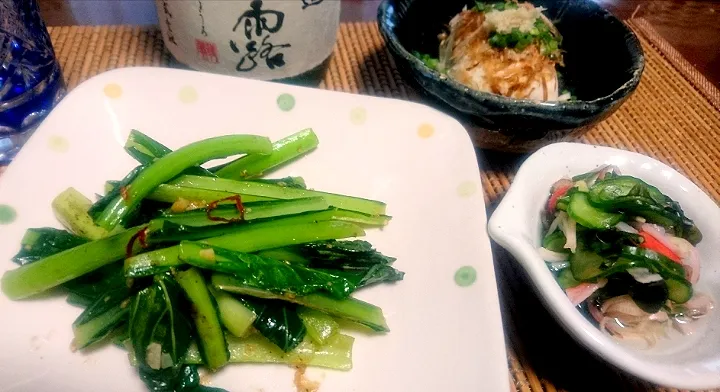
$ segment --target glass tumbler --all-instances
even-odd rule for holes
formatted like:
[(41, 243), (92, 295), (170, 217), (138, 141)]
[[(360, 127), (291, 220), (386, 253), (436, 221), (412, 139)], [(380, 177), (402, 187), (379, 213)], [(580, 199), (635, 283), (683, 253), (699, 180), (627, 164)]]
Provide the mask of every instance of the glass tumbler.
[(37, 0), (0, 0), (0, 165), (8, 164), (39, 124), (65, 92), (65, 86), (46, 26), (40, 15)]

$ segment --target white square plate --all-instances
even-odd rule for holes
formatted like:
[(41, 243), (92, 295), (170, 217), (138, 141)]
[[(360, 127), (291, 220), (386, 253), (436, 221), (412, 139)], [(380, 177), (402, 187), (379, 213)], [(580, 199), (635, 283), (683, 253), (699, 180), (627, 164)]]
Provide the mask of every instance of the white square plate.
[[(54, 196), (71, 185), (87, 196), (102, 192), (103, 182), (120, 178), (135, 165), (121, 148), (131, 128), (141, 130), (173, 149), (202, 138), (235, 133), (262, 134), (275, 140), (307, 127), (313, 128), (321, 141), (318, 150), (277, 172), (275, 176), (302, 175), (312, 188), (386, 201), (393, 220), (384, 230), (369, 230), (366, 238), (382, 252), (398, 258), (395, 267), (407, 273), (404, 282), (360, 290), (355, 296), (382, 307), (392, 332), (373, 336), (354, 333), (353, 370), (346, 372), (312, 369), (307, 377), (321, 382), (321, 391), (434, 391), (505, 391), (509, 390), (504, 341), (491, 253), (487, 234), (485, 207), (475, 153), (468, 135), (457, 121), (430, 108), (408, 102), (332, 92), (188, 71), (154, 68), (128, 68), (101, 74), (73, 90), (43, 123), (0, 179), (0, 222), (0, 273), (16, 267), (9, 259), (17, 252), (23, 232), (30, 227), (59, 226), (49, 205)], [(122, 350), (109, 345), (89, 353), (71, 353), (71, 324), (81, 310), (67, 304), (62, 296), (14, 302), (0, 294), (1, 325), (0, 342), (0, 391), (141, 391), (145, 389)], [(231, 365), (210, 377), (212, 385), (234, 392), (295, 391), (292, 368), (278, 365)]]

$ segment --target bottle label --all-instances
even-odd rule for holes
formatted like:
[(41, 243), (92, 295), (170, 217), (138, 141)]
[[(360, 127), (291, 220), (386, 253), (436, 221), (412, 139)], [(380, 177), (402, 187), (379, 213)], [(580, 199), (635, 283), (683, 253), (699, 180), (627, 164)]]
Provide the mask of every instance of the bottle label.
[(322, 63), (331, 53), (335, 43), (340, 13), (340, 1), (332, 0), (208, 0), (188, 1), (156, 0), (160, 25), (166, 47), (178, 61), (198, 70), (235, 75), (264, 80), (292, 77), (312, 69)]

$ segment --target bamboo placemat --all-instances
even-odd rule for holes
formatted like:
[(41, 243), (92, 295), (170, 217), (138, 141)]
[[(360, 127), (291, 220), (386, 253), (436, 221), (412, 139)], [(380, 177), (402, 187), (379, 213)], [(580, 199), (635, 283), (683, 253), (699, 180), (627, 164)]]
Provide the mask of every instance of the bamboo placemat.
[[(670, 165), (692, 179), (716, 200), (720, 200), (720, 183), (716, 179), (720, 173), (717, 162), (720, 157), (720, 92), (686, 61), (641, 18), (627, 23), (638, 33), (645, 50), (647, 63), (643, 78), (635, 94), (612, 116), (598, 125), (582, 138), (581, 142), (618, 147), (650, 155)], [(508, 348), (509, 377), (514, 390), (525, 392), (556, 391), (629, 391), (652, 390), (678, 392), (674, 389), (658, 388), (634, 379), (594, 358), (569, 338), (544, 310), (534, 294), (530, 292), (527, 278), (503, 250), (494, 249)], [(70, 90), (91, 76), (111, 69), (129, 66), (173, 66), (172, 58), (164, 48), (160, 32), (154, 27), (112, 26), (84, 27), (50, 27), (50, 33)], [(321, 88), (413, 100), (422, 99), (402, 79), (374, 23), (341, 24), (335, 50)], [(525, 157), (481, 151), (479, 158), (486, 199), (491, 210), (510, 185), (515, 170)]]

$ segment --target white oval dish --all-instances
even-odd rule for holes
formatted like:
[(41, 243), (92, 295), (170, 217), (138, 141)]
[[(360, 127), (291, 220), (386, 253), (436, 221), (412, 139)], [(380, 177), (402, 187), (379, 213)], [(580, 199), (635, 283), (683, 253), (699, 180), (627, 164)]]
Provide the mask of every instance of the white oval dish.
[(701, 257), (702, 267), (700, 281), (695, 285), (699, 291), (709, 294), (716, 300), (720, 297), (720, 271), (717, 261), (720, 250), (720, 209), (716, 203), (691, 181), (672, 168), (645, 155), (617, 149), (576, 143), (556, 143), (543, 148), (533, 154), (522, 164), (509, 190), (489, 220), (489, 235), (511, 253), (528, 273), (541, 299), (570, 334), (592, 352), (616, 366), (643, 379), (667, 386), (691, 389), (704, 389), (720, 387), (720, 308), (716, 307), (707, 318), (705, 328), (690, 336), (668, 342), (651, 349), (642, 349), (623, 344), (603, 333), (586, 319), (570, 302), (537, 251), (540, 241), (540, 214), (545, 205), (550, 187), (559, 178), (578, 174), (609, 164), (617, 166), (623, 174), (636, 176), (657, 187), (680, 204), (688, 217), (694, 220), (704, 236), (698, 247)]

